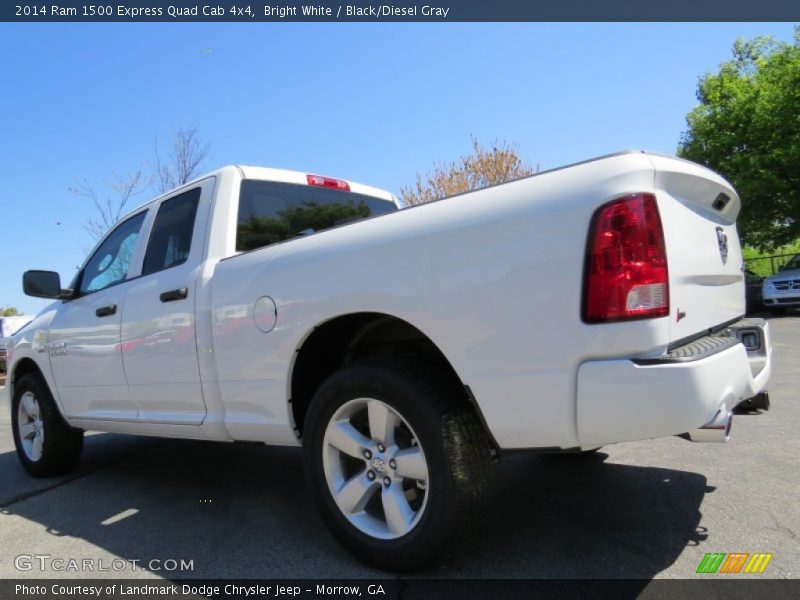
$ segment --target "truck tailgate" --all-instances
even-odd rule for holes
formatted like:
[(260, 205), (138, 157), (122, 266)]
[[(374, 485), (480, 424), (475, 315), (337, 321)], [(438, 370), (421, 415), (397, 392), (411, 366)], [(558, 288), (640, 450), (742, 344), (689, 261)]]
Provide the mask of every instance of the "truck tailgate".
[(655, 167), (655, 187), (664, 231), (669, 270), (670, 304), (670, 344), (694, 336), (741, 317), (745, 312), (745, 286), (743, 274), (743, 259), (735, 222), (740, 209), (740, 201), (731, 185), (716, 173), (690, 162), (672, 158), (649, 155)]

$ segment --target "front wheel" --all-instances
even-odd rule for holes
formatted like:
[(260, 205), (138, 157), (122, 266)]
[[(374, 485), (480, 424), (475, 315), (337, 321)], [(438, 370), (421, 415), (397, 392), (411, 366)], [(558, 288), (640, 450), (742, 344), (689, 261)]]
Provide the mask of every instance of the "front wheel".
[(15, 386), (12, 402), (12, 427), (15, 446), (22, 465), (28, 473), (36, 477), (45, 477), (63, 474), (73, 468), (80, 458), (83, 444), (83, 431), (69, 427), (63, 420), (54, 402), (48, 387), (38, 375), (29, 374), (23, 376)]
[(485, 500), (490, 462), (490, 444), (472, 409), (458, 398), (458, 387), (433, 374), (421, 375), (416, 365), (393, 361), (367, 361), (342, 368), (328, 379), (317, 392), (306, 416), (304, 432), (304, 454), (309, 482), (325, 520), (337, 540), (360, 559), (386, 570), (403, 571), (425, 567), (449, 552), (477, 518)]

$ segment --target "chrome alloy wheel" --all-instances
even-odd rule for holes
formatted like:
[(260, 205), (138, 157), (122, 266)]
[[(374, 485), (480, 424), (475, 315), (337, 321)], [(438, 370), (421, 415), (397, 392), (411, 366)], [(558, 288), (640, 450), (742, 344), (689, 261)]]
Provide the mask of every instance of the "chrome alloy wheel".
[(339, 408), (328, 423), (323, 442), (323, 467), (328, 487), (336, 504), (346, 518), (359, 530), (370, 537), (381, 539), (395, 539), (409, 533), (419, 522), (424, 512), (429, 492), (428, 467), (424, 452), (415, 433), (402, 416), (393, 408), (380, 400), (369, 398), (357, 398), (346, 403)]
[(20, 399), (18, 409), (18, 431), (21, 444), (23, 450), (28, 459), (34, 462), (39, 461), (42, 456), (45, 432), (42, 418), (40, 406), (33, 392), (27, 390)]

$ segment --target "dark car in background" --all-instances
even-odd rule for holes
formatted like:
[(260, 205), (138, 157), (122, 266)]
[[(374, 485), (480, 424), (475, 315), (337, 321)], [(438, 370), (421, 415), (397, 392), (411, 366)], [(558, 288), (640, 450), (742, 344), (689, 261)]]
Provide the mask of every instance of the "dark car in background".
[(749, 270), (745, 270), (746, 296), (746, 310), (748, 314), (759, 311), (763, 309), (763, 282), (764, 278)]

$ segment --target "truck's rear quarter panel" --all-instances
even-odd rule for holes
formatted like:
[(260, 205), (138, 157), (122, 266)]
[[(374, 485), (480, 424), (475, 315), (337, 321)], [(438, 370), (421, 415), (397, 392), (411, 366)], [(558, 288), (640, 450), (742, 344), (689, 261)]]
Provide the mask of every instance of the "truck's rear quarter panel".
[[(404, 319), (429, 336), (451, 362), (464, 383), (470, 386), (493, 434), (502, 447), (577, 446), (575, 403), (577, 368), (584, 359), (656, 355), (665, 350), (669, 339), (668, 318), (591, 328), (580, 321), (581, 283), (588, 226), (594, 208), (622, 194), (653, 189), (653, 167), (647, 155), (627, 154), (580, 164), (511, 183), (418, 207), (258, 250), (220, 263), (213, 277), (214, 345), (221, 391), (232, 416), (227, 420), (232, 433), (253, 438), (290, 424), (288, 400), (290, 365), (297, 347), (315, 326), (337, 316), (360, 311), (385, 313)], [(278, 308), (277, 324), (269, 334), (260, 333), (252, 324), (254, 303), (260, 296), (271, 296)]]
[[(281, 243), (218, 263), (212, 281), (213, 345), (226, 425), (235, 438), (296, 444), (290, 408), (291, 370), (297, 351), (314, 328), (331, 319), (356, 312), (384, 313), (403, 319), (424, 333), (437, 345), (472, 392), (495, 439), (502, 448), (585, 447), (593, 444), (677, 433), (674, 423), (658, 416), (671, 407), (662, 405), (638, 418), (656, 423), (636, 428), (637, 398), (647, 396), (647, 379), (632, 381), (627, 371), (619, 381), (606, 377), (602, 394), (586, 384), (605, 372), (621, 374), (618, 365), (630, 366), (632, 359), (653, 359), (665, 354), (670, 344), (735, 319), (745, 311), (740, 252), (734, 225), (739, 200), (724, 179), (686, 161), (632, 153), (603, 158)], [(632, 193), (655, 193), (663, 222), (669, 266), (670, 312), (666, 317), (589, 325), (581, 320), (583, 273), (588, 232), (594, 211), (607, 202)], [(266, 295), (277, 304), (277, 324), (268, 334), (254, 326), (254, 305)], [(689, 388), (708, 397), (681, 421), (698, 428), (724, 391), (703, 392), (705, 382)], [(754, 381), (730, 378), (733, 398), (755, 387)], [(719, 226), (728, 239), (727, 262), (721, 261), (716, 230)], [(714, 371), (720, 377), (747, 357), (743, 354)], [(710, 205), (721, 192), (730, 198), (719, 212)], [(619, 431), (629, 423), (625, 438)]]
[[(636, 361), (633, 356), (616, 360), (590, 360), (580, 366), (577, 385), (578, 437), (583, 447), (683, 433), (705, 425), (720, 414), (729, 413), (738, 403), (762, 391), (770, 374), (771, 349), (767, 325), (761, 331), (763, 346), (758, 353), (748, 353), (741, 343), (707, 356), (688, 357), (682, 362), (673, 362), (669, 359)], [(650, 155), (654, 169), (654, 185), (664, 232), (669, 272), (670, 314), (662, 320), (668, 322), (670, 346), (680, 345), (711, 333), (723, 335), (722, 326), (741, 319), (745, 311), (743, 259), (735, 223), (741, 202), (730, 184), (716, 174), (693, 163), (672, 158)]]

